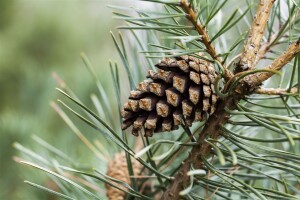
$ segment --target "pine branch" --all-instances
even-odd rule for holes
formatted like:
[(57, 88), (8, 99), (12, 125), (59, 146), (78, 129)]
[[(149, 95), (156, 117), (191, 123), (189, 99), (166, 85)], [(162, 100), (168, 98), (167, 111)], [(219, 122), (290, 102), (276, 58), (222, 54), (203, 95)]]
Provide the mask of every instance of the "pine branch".
[[(220, 127), (228, 122), (229, 116), (225, 109), (233, 110), (237, 108), (235, 103), (244, 98), (246, 94), (253, 93), (254, 89), (264, 81), (271, 77), (273, 75), (268, 73), (267, 72), (268, 76), (262, 76), (262, 79), (257, 79), (251, 84), (249, 88), (243, 86), (244, 84), (242, 83), (238, 85), (238, 89), (235, 91), (241, 91), (241, 93), (233, 93), (225, 98), (219, 101), (216, 112), (208, 119), (204, 128), (201, 132), (198, 141), (199, 146), (195, 146), (192, 150), (188, 157), (183, 163), (178, 172), (173, 182), (171, 182), (167, 190), (166, 190), (161, 198), (163, 200), (180, 199), (180, 193), (189, 182), (190, 178), (187, 174), (190, 170), (192, 165), (196, 169), (201, 169), (203, 165), (203, 158), (207, 157), (211, 152), (211, 145), (204, 140), (209, 137), (213, 139), (217, 139), (220, 135), (221, 131)], [(295, 51), (299, 52), (299, 42), (293, 45), (283, 54), (277, 59), (281, 60), (280, 64), (275, 65), (277, 66), (283, 65), (280, 67), (282, 67), (288, 62), (296, 55)], [(277, 68), (273, 67), (276, 70), (282, 69), (278, 67)], [(273, 61), (277, 63), (280, 61)], [(252, 78), (248, 79), (252, 81)], [(257, 75), (253, 75), (254, 77)]]
[(271, 36), (270, 40), (269, 40), (261, 45), (261, 46), (258, 51), (255, 61), (254, 60), (253, 66), (256, 66), (259, 61), (264, 58), (266, 54), (270, 51), (271, 47), (275, 44), (272, 43), (276, 40), (278, 33), (276, 33)]
[[(215, 49), (207, 32), (204, 27), (197, 18), (197, 14), (192, 7), (188, 0), (181, 0), (181, 1), (180, 5), (187, 14), (187, 17), (191, 22), (194, 26), (198, 33), (202, 36), (201, 40), (205, 46), (209, 55), (215, 60), (220, 63), (222, 63), (222, 61)], [(232, 76), (230, 71), (223, 65), (222, 66), (223, 68), (225, 73), (224, 76), (226, 80), (229, 80), (231, 77)]]
[(286, 28), (290, 21), (293, 17), (289, 17), (289, 19), (284, 23), (286, 24), (282, 25), (278, 31), (270, 36), (266, 42), (261, 45), (259, 49), (254, 63), (253, 62), (253, 66), (256, 66), (259, 61), (264, 58), (267, 53), (270, 52), (271, 48), (279, 44), (278, 39), (281, 35), (283, 38), (286, 31)]
[(289, 90), (290, 89), (276, 88), (259, 88), (255, 90), (255, 93), (259, 94), (272, 95), (277, 95), (294, 94), (298, 94), (298, 88), (294, 87)]
[(179, 194), (189, 182), (191, 178), (187, 174), (190, 170), (192, 165), (196, 169), (201, 169), (203, 164), (202, 157), (207, 157), (211, 152), (211, 145), (204, 141), (209, 135), (213, 139), (217, 139), (220, 134), (220, 129), (219, 127), (225, 124), (229, 118), (229, 114), (223, 108), (235, 109), (234, 100), (235, 98), (239, 98), (237, 94), (234, 98), (231, 96), (219, 102), (218, 107), (215, 113), (207, 121), (205, 126), (200, 135), (198, 142), (200, 146), (194, 147), (188, 157), (183, 163), (178, 172), (173, 182), (171, 182), (167, 190), (166, 190), (161, 198), (162, 200), (166, 200), (181, 199)]
[(267, 24), (272, 6), (274, 4), (275, 0), (261, 0), (256, 11), (251, 27), (248, 38), (244, 46), (244, 50), (242, 54), (240, 62), (238, 64), (236, 70), (235, 68), (235, 73), (236, 73), (247, 70), (252, 69), (256, 66), (254, 65), (258, 51), (260, 47), (260, 43), (263, 37), (265, 28)]
[[(289, 62), (296, 56), (296, 54), (300, 52), (300, 40), (295, 43), (291, 44), (287, 50), (277, 58), (268, 66), (264, 69), (269, 70), (278, 71), (280, 70)], [(274, 73), (268, 72), (262, 72), (260, 73), (254, 74), (249, 76), (245, 78), (248, 85), (253, 88), (258, 86), (263, 82), (271, 77)]]
[[(178, 172), (173, 182), (171, 182), (169, 186), (161, 198), (162, 200), (180, 199), (180, 193), (190, 181), (190, 178), (187, 173), (191, 169), (192, 165), (196, 169), (201, 169), (204, 163), (203, 158), (207, 157), (211, 152), (211, 145), (204, 141), (209, 137), (216, 140), (221, 134), (220, 126), (226, 124), (230, 116), (225, 109), (232, 110), (236, 108), (235, 102), (237, 102), (246, 96), (245, 95), (253, 93), (257, 86), (261, 85), (263, 81), (269, 79), (274, 73), (264, 72), (258, 74), (250, 75), (243, 79), (241, 83), (237, 87), (236, 91), (240, 91), (240, 93), (234, 92), (223, 99), (219, 101), (216, 112), (208, 119), (205, 126), (201, 132), (198, 141), (199, 146), (194, 146), (188, 157), (183, 163)], [(268, 20), (270, 8), (274, 1), (267, 1), (267, 3), (259, 5), (256, 18), (254, 23), (259, 25), (252, 26), (249, 41), (245, 44), (245, 48), (250, 45), (248, 43), (256, 42), (254, 46), (257, 52), (259, 48), (259, 44), (263, 35), (263, 31)], [(299, 41), (289, 46), (287, 51), (280, 56), (269, 66), (265, 69), (278, 71), (286, 64), (293, 59), (300, 50), (300, 46)], [(256, 55), (246, 50), (241, 58), (245, 58), (252, 65), (255, 61)], [(187, 12), (193, 12), (187, 1), (182, 0), (182, 4)], [(243, 81), (244, 82), (250, 87), (244, 87)], [(198, 27), (198, 22), (194, 22)], [(199, 30), (204, 31), (199, 26)], [(195, 18), (191, 17), (192, 22)], [(262, 22), (261, 20), (265, 20), (267, 22)]]

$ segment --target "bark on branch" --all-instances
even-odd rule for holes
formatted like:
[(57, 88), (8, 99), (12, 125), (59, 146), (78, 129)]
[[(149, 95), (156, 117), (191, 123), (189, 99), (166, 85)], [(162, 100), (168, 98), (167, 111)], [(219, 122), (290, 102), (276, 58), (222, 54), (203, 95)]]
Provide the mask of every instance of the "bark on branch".
[(235, 70), (235, 73), (252, 69), (256, 66), (254, 65), (258, 51), (260, 48), (260, 44), (263, 37), (265, 28), (267, 24), (272, 6), (274, 4), (275, 0), (260, 0), (260, 2), (258, 5), (254, 19), (251, 26), (247, 41), (246, 42), (244, 46), (244, 49), (242, 54), (241, 59), (237, 66)]
[[(279, 71), (289, 62), (296, 56), (296, 54), (300, 52), (300, 41), (298, 41), (290, 45), (288, 49), (271, 63), (270, 65), (265, 68), (266, 69), (268, 70)], [(263, 82), (271, 77), (275, 73), (267, 72), (263, 72), (255, 74), (249, 76), (245, 78), (245, 82), (249, 85), (249, 87), (253, 88), (253, 89), (258, 86)]]
[(208, 120), (204, 128), (200, 134), (199, 141), (198, 139), (199, 146), (194, 147), (190, 153), (188, 157), (182, 164), (179, 171), (176, 175), (174, 181), (170, 185), (161, 198), (163, 200), (176, 200), (181, 198), (179, 194), (184, 188), (184, 186), (187, 186), (189, 182), (189, 177), (186, 173), (191, 170), (191, 165), (196, 169), (201, 169), (203, 164), (201, 157), (207, 157), (211, 152), (211, 146), (205, 142), (206, 137), (210, 136), (211, 138), (216, 139), (220, 136), (220, 131), (219, 126), (225, 124), (229, 118), (229, 114), (223, 109), (225, 108), (234, 109), (235, 107), (234, 101), (239, 100), (239, 96), (234, 97), (229, 97), (219, 102), (218, 107), (215, 113)]
[[(200, 22), (197, 18), (197, 14), (192, 7), (188, 0), (181, 0), (181, 1), (180, 5), (187, 14), (187, 17), (189, 20), (194, 26), (196, 30), (202, 37), (201, 41), (205, 46), (207, 50), (207, 52), (212, 58), (220, 63), (222, 63), (222, 61), (220, 57), (218, 55), (215, 49), (205, 28)], [(224, 78), (228, 80), (230, 79), (232, 75), (231, 74), (224, 65), (222, 65), (225, 73), (224, 76)]]
[(259, 88), (255, 90), (255, 93), (259, 94), (272, 95), (277, 95), (292, 94), (296, 94), (298, 93), (298, 89), (295, 87), (291, 88), (290, 90), (281, 88)]
[(261, 45), (261, 46), (258, 51), (256, 58), (253, 64), (253, 66), (256, 66), (259, 61), (264, 58), (266, 54), (271, 50), (269, 49), (273, 46), (271, 46), (276, 38), (277, 37), (277, 33), (275, 34), (273, 34), (270, 39), (270, 40)]

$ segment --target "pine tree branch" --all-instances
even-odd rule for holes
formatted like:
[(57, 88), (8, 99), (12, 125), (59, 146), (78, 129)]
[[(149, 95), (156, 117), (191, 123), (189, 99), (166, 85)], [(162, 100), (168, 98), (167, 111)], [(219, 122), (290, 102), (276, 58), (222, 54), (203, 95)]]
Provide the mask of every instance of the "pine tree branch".
[[(271, 63), (270, 65), (265, 68), (265, 69), (270, 70), (277, 71), (281, 70), (284, 66), (296, 56), (296, 54), (300, 52), (300, 40), (298, 40), (298, 41), (290, 45), (288, 49)], [(260, 73), (254, 74), (247, 77), (245, 77), (245, 82), (250, 86), (248, 87), (254, 88), (258, 86), (263, 82), (271, 77), (274, 73), (268, 72), (262, 72)]]
[(248, 39), (245, 44), (241, 59), (237, 66), (235, 70), (235, 74), (239, 72), (253, 69), (256, 66), (254, 65), (256, 58), (256, 56), (260, 47), (260, 43), (263, 37), (265, 28), (267, 24), (272, 6), (274, 4), (275, 0), (260, 0), (260, 2), (258, 5), (254, 19), (252, 23), (248, 37)]
[[(255, 89), (264, 81), (271, 77), (273, 73), (264, 72), (258, 74), (250, 75), (244, 78), (235, 91), (239, 91), (240, 93), (234, 92), (228, 96), (223, 99), (219, 100), (216, 111), (207, 121), (203, 129), (200, 134), (198, 141), (199, 146), (194, 146), (189, 155), (182, 164), (177, 173), (174, 180), (170, 184), (166, 191), (164, 193), (161, 198), (163, 200), (167, 200), (180, 199), (180, 193), (184, 188), (190, 182), (190, 178), (187, 174), (192, 165), (194, 169), (202, 169), (204, 164), (202, 158), (208, 156), (211, 152), (211, 145), (204, 141), (209, 137), (213, 139), (217, 139), (220, 135), (220, 126), (226, 124), (230, 116), (225, 110), (225, 108), (232, 110), (236, 108), (236, 103), (247, 95), (254, 93)], [(300, 41), (290, 45), (287, 51), (286, 51), (273, 62), (270, 66), (265, 68), (269, 70), (279, 71), (286, 64), (293, 59), (300, 50)], [(253, 60), (250, 62), (254, 63), (255, 57), (252, 57)], [(249, 87), (244, 87), (246, 83)]]
[[(207, 50), (207, 53), (215, 60), (220, 63), (222, 63), (222, 61), (215, 49), (207, 32), (204, 27), (197, 18), (197, 14), (192, 7), (188, 0), (181, 0), (181, 1), (180, 5), (187, 14), (187, 17), (189, 21), (193, 24), (198, 33), (202, 36), (201, 40), (202, 42), (205, 46)], [(231, 77), (232, 76), (230, 71), (224, 66), (226, 65), (222, 65), (224, 72), (224, 78), (228, 81)]]
[(298, 88), (294, 87), (290, 89), (276, 88), (259, 88), (255, 90), (255, 93), (259, 94), (272, 95), (276, 95), (293, 94), (297, 94), (298, 92)]
[(234, 95), (236, 96), (231, 96), (224, 99), (219, 102), (216, 112), (208, 119), (204, 128), (200, 134), (199, 141), (198, 139), (199, 146), (194, 146), (188, 157), (182, 164), (175, 177), (174, 181), (170, 183), (169, 187), (168, 187), (161, 198), (163, 200), (168, 200), (181, 199), (179, 194), (189, 182), (190, 177), (186, 174), (190, 171), (192, 165), (195, 169), (199, 169), (203, 168), (203, 164), (202, 157), (207, 157), (211, 152), (211, 145), (204, 141), (208, 137), (215, 139), (219, 138), (220, 133), (220, 129), (219, 127), (225, 124), (229, 118), (229, 114), (225, 110), (224, 108), (235, 109), (235, 101), (240, 99), (242, 96)]
[[(188, 157), (183, 163), (173, 181), (164, 193), (161, 199), (164, 200), (181, 199), (179, 194), (189, 182), (189, 177), (187, 173), (192, 165), (196, 169), (201, 169), (203, 164), (201, 157), (207, 157), (211, 152), (211, 146), (205, 142), (205, 138), (209, 137), (213, 139), (217, 139), (220, 135), (220, 126), (226, 124), (229, 118), (229, 114), (225, 110), (225, 108), (232, 110), (236, 108), (235, 103), (236, 102), (245, 97), (245, 95), (250, 94), (254, 92), (256, 87), (269, 78), (274, 74), (270, 73), (260, 73), (259, 75), (255, 75), (247, 76), (251, 78), (246, 78), (242, 81), (248, 81), (249, 87), (244, 87), (244, 83), (239, 84), (236, 91), (242, 91), (239, 93), (233, 93), (227, 97), (220, 100), (217, 106), (217, 109), (213, 115), (208, 119), (204, 128), (201, 132), (198, 140), (199, 146), (195, 146), (192, 150)], [(275, 70), (279, 70), (297, 54), (300, 50), (300, 43), (298, 42), (290, 45), (289, 49), (276, 59), (267, 69)], [(253, 79), (255, 80), (249, 84), (249, 83)]]
[(253, 66), (256, 66), (259, 61), (264, 58), (266, 54), (270, 51), (271, 48), (274, 44), (273, 43), (277, 37), (278, 33), (276, 33), (271, 36), (270, 40), (262, 44), (258, 51), (256, 58), (253, 64)]

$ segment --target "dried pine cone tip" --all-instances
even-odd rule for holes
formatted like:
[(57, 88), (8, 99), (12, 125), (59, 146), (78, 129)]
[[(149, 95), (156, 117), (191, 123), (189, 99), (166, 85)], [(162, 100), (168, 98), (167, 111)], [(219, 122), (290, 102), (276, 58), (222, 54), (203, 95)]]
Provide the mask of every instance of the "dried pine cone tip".
[[(111, 177), (128, 184), (129, 185), (131, 185), (130, 177), (128, 171), (127, 163), (125, 155), (125, 152), (121, 152), (114, 155), (113, 159), (109, 161), (106, 175)], [(126, 193), (116, 188), (115, 188), (108, 184), (104, 184), (107, 190), (107, 196), (109, 200), (124, 200), (126, 197)], [(138, 160), (132, 159), (131, 159), (134, 175), (139, 175), (143, 167), (144, 166), (137, 161)], [(124, 190), (128, 190), (126, 188), (121, 185), (117, 185), (120, 187), (124, 189)]]
[(185, 121), (187, 125), (191, 126), (194, 121), (203, 121), (216, 110), (216, 103), (218, 98), (214, 89), (214, 83), (217, 75), (212, 64), (208, 61), (191, 56), (182, 56), (173, 58), (163, 58), (159, 63), (155, 65), (158, 69), (158, 71), (149, 70), (147, 77), (148, 79), (143, 81), (138, 84), (136, 90), (131, 91), (128, 102), (125, 103), (121, 112), (123, 119), (122, 129), (124, 130), (132, 126), (132, 134), (139, 135), (144, 129), (144, 135), (148, 137), (153, 135), (153, 133), (164, 131), (170, 131), (175, 130)]

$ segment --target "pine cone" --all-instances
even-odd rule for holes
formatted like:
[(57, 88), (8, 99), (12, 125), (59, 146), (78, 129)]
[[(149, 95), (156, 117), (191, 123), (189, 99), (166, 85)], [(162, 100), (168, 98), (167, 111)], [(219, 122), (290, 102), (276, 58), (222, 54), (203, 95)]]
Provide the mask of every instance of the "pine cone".
[(210, 62), (191, 56), (181, 56), (174, 59), (170, 58), (164, 58), (160, 63), (156, 64), (158, 71), (149, 70), (147, 80), (140, 82), (135, 90), (131, 91), (128, 102), (124, 104), (121, 114), (123, 118), (122, 129), (124, 130), (133, 125), (132, 134), (138, 136), (143, 127), (145, 132), (145, 136), (152, 136), (154, 132), (177, 130), (184, 120), (189, 127), (195, 121), (204, 121), (209, 115), (213, 114), (216, 108), (217, 96), (214, 90), (214, 82), (217, 75), (212, 64)]
[[(130, 177), (128, 171), (127, 163), (125, 155), (125, 152), (123, 152), (115, 154), (114, 158), (108, 163), (108, 170), (106, 174), (109, 176), (121, 181), (130, 185), (131, 184)], [(107, 196), (109, 200), (124, 200), (126, 196), (126, 193), (111, 186), (107, 184), (104, 185), (107, 189)], [(143, 167), (144, 166), (137, 161), (138, 160), (132, 159), (131, 158), (134, 174), (135, 176), (139, 175)], [(117, 185), (125, 190), (127, 190), (126, 188), (120, 185)]]

